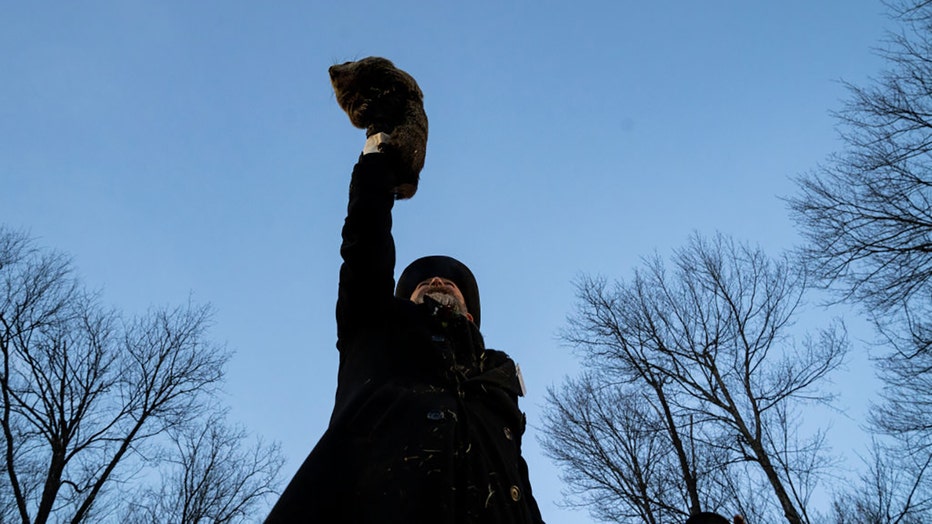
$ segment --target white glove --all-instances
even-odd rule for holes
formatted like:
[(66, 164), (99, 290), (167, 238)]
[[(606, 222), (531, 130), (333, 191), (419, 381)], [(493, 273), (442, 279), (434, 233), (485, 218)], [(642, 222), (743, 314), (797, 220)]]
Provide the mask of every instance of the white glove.
[(380, 132), (368, 137), (363, 150), (363, 155), (380, 152), (380, 145), (382, 142), (386, 142), (390, 139), (390, 135), (384, 132)]

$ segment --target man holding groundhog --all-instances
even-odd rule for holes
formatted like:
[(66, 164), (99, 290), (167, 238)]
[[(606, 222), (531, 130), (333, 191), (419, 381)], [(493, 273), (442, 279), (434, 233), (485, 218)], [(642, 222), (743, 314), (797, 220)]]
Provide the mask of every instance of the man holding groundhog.
[(336, 400), (329, 427), (292, 480), (268, 517), (267, 523), (318, 523), (386, 524), (543, 523), (520, 450), (526, 422), (517, 402), (524, 389), (517, 366), (505, 353), (486, 348), (480, 331), (481, 312), (477, 281), (468, 266), (448, 256), (429, 256), (413, 261), (394, 284), (395, 248), (392, 233), (392, 213), (398, 181), (396, 156), (382, 152), (378, 142), (392, 139), (388, 133), (372, 134), (352, 173), (347, 217), (342, 231), (342, 258), (336, 316), (340, 357)]

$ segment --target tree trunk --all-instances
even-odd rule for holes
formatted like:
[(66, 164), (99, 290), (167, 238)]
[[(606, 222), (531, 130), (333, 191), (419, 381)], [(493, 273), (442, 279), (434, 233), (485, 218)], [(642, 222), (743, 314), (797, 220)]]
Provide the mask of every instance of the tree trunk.
[(61, 481), (65, 463), (65, 458), (64, 451), (59, 449), (54, 451), (51, 459), (42, 495), (33, 524), (45, 524), (48, 520), (52, 510), (59, 491), (61, 487)]
[(781, 480), (769, 458), (768, 454), (758, 442), (751, 442), (751, 446), (756, 456), (757, 460), (771, 485), (784, 511), (784, 515), (790, 524), (803, 524), (803, 520), (794, 505)]
[(689, 460), (687, 455), (675, 421), (665, 395), (660, 385), (654, 385), (654, 389), (662, 406), (664, 418), (668, 427), (668, 431), (679, 462), (681, 467), (681, 472), (690, 502), (690, 514), (695, 514), (702, 511), (698, 490), (697, 480), (690, 467)]

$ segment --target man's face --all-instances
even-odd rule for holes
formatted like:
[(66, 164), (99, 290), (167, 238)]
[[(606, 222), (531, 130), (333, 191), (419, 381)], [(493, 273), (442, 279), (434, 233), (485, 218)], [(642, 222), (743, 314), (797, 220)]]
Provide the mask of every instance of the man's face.
[(432, 277), (421, 282), (416, 286), (410, 298), (410, 300), (416, 303), (423, 303), (425, 296), (430, 296), (442, 304), (453, 306), (456, 311), (462, 314), (466, 314), (467, 312), (464, 296), (457, 286), (453, 281), (439, 277)]

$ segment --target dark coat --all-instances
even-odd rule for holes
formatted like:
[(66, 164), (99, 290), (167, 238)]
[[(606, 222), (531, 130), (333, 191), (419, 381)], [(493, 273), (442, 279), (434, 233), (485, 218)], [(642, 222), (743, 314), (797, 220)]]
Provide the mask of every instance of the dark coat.
[(269, 516), (266, 523), (316, 523), (389, 524), (542, 523), (531, 489), (526, 464), (520, 452), (526, 419), (517, 406), (521, 388), (515, 364), (505, 353), (485, 348), (477, 325), (431, 301), (419, 305), (393, 296), (395, 255), (391, 226), (393, 177), (382, 153), (362, 156), (353, 173), (347, 217), (344, 226), (337, 317), (340, 360), (335, 405), (329, 427), (290, 483)]

